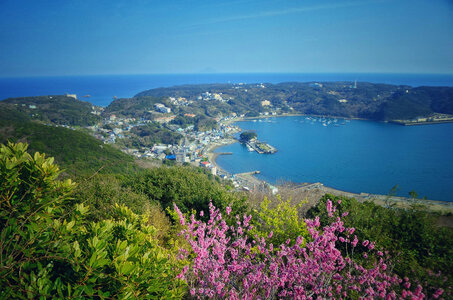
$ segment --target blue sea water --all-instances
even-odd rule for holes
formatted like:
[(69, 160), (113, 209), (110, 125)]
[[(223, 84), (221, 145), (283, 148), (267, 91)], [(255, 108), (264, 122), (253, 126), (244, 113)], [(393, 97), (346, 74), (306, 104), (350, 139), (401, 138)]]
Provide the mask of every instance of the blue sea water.
[[(217, 163), (232, 174), (257, 170), (262, 171), (257, 177), (272, 183), (288, 181), (297, 182), (321, 182), (327, 186), (351, 192), (360, 193), (388, 194), (393, 186), (398, 185), (397, 195), (407, 196), (410, 191), (416, 191), (419, 196), (434, 200), (453, 201), (453, 123), (418, 126), (403, 126), (394, 124), (359, 120), (352, 120), (340, 126), (329, 125), (324, 127), (321, 122), (313, 122), (302, 117), (280, 117), (255, 122), (249, 121), (236, 123), (244, 130), (255, 130), (259, 138), (278, 148), (278, 153), (267, 155), (248, 151), (246, 147), (238, 143), (219, 148), (216, 152), (232, 152), (234, 155), (218, 156)], [(343, 123), (342, 119), (335, 124)]]
[[(220, 83), (276, 83), (292, 81), (306, 82), (315, 81), (356, 81), (416, 86), (428, 85), (433, 86), (453, 86), (453, 75), (417, 74), (327, 74), (309, 74), (257, 73), (255, 74), (180, 74), (158, 75), (116, 75), (48, 77), (0, 78), (0, 100), (12, 97), (19, 97), (44, 95), (77, 94), (79, 98), (100, 106), (106, 106), (112, 101), (114, 96), (120, 98), (133, 96), (138, 93), (147, 89), (185, 84)], [(83, 98), (84, 95), (92, 95), (88, 98)]]
[[(300, 123), (305, 119), (296, 117), (275, 119), (275, 123), (244, 122), (239, 125), (245, 129), (257, 129), (260, 138), (276, 146), (280, 151), (274, 155), (261, 155), (250, 153), (237, 143), (220, 150), (235, 152), (232, 156), (219, 157), (218, 162), (225, 169), (234, 173), (258, 169), (262, 171), (261, 178), (274, 183), (281, 179), (296, 182), (314, 182), (319, 181), (329, 186), (353, 192), (367, 192), (385, 194), (397, 183), (400, 187), (399, 195), (406, 196), (411, 189), (430, 199), (453, 201), (453, 150), (453, 124), (407, 127), (389, 124), (361, 121), (353, 121), (342, 127), (324, 126), (319, 123)], [(79, 98), (100, 106), (107, 106), (116, 97), (131, 97), (138, 93), (147, 89), (185, 84), (218, 83), (276, 83), (292, 81), (306, 82), (315, 81), (356, 81), (416, 86), (453, 86), (453, 75), (380, 74), (208, 74), (80, 76), (48, 77), (0, 78), (0, 100), (12, 97), (65, 94), (77, 94)], [(88, 98), (83, 98), (84, 95), (92, 95)]]

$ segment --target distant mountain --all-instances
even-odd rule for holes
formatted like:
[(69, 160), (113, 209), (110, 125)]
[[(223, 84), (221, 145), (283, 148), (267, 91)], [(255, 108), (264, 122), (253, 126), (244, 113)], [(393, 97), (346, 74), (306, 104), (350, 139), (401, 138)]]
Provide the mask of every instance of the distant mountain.
[(8, 108), (23, 113), (31, 119), (41, 121), (45, 123), (50, 123), (60, 125), (83, 126), (93, 125), (101, 120), (100, 116), (94, 114), (95, 108), (91, 103), (78, 100), (67, 96), (58, 95), (54, 96), (39, 96), (33, 97), (11, 98), (1, 101), (0, 102), (0, 109), (4, 109)]

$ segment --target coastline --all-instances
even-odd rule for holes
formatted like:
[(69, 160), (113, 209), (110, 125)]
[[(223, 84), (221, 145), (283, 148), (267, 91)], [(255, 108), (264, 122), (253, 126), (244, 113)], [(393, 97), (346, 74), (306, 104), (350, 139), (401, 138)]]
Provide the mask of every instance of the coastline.
[[(434, 212), (453, 213), (453, 202), (436, 200), (422, 199), (416, 199), (405, 197), (365, 193), (354, 193), (341, 190), (326, 186), (319, 182), (315, 183), (299, 183), (290, 188), (292, 192), (303, 194), (310, 204), (319, 201), (319, 195), (323, 195), (328, 193), (337, 196), (344, 196), (354, 198), (360, 202), (371, 201), (378, 205), (384, 206), (391, 205), (400, 208), (407, 208), (413, 204), (421, 204), (426, 206), (427, 210)], [(259, 179), (254, 176), (255, 170), (253, 172), (234, 174), (235, 179), (244, 190), (248, 191), (271, 192), (272, 185), (267, 181)], [(219, 155), (226, 154), (221, 152), (213, 152), (217, 149), (223, 146), (229, 145), (239, 142), (235, 139), (223, 139), (221, 143), (216, 143), (207, 147), (206, 152), (209, 162), (217, 167), (217, 173), (229, 176), (234, 175), (222, 169), (216, 161)], [(236, 122), (276, 117), (306, 116), (302, 114), (287, 114), (276, 116), (264, 116), (245, 118), (237, 118), (225, 121), (224, 124), (230, 124)], [(280, 189), (284, 186), (276, 186)]]
[(336, 118), (348, 120), (359, 120), (377, 122), (383, 122), (385, 121), (380, 121), (363, 118), (354, 117), (334, 116), (317, 115), (313, 114), (291, 113), (287, 113), (287, 114), (259, 116), (251, 117), (239, 117), (225, 121), (223, 122), (228, 125), (237, 122), (241, 122), (253, 120), (272, 118), (289, 117), (303, 116), (308, 117), (317, 117), (317, 118), (321, 117)]

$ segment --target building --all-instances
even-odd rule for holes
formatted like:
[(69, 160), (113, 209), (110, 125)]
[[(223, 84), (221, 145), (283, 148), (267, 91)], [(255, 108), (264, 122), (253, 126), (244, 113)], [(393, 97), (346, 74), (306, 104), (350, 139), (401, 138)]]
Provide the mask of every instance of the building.
[(154, 106), (155, 110), (162, 113), (169, 113), (171, 112), (171, 108), (169, 108), (164, 105), (160, 103), (156, 103)]
[(186, 162), (186, 152), (184, 150), (176, 152), (175, 157), (176, 161), (180, 163), (182, 163)]
[(261, 104), (264, 108), (266, 106), (270, 106), (271, 104), (272, 103), (268, 100), (263, 100), (262, 102), (261, 100)]
[(67, 97), (73, 98), (77, 100), (77, 95), (75, 94), (65, 94), (66, 98)]
[(211, 165), (207, 168), (210, 169), (212, 175), (216, 176), (217, 174), (217, 167), (213, 165)]

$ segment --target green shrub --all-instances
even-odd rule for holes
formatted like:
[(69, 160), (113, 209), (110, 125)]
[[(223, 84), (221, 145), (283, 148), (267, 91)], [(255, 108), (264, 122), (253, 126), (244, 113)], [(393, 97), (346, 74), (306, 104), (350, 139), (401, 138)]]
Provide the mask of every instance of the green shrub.
[[(249, 233), (252, 237), (256, 235), (259, 238), (265, 237), (269, 243), (276, 245), (284, 244), (290, 238), (291, 244), (295, 243), (297, 237), (302, 236), (306, 242), (309, 235), (304, 221), (299, 218), (297, 207), (290, 204), (290, 200), (286, 201), (282, 201), (279, 195), (278, 199), (279, 201), (275, 208), (270, 208), (271, 201), (266, 198), (262, 201), (258, 210), (255, 210), (254, 218), (252, 218), (253, 229)], [(273, 233), (271, 238), (267, 239), (270, 233), (271, 231)]]
[(228, 205), (232, 206), (234, 214), (245, 212), (246, 208), (245, 199), (238, 198), (237, 196), (229, 192), (219, 183), (200, 171), (191, 167), (179, 167), (175, 166), (169, 167), (164, 166), (157, 168), (149, 169), (130, 177), (126, 185), (130, 186), (134, 192), (144, 194), (149, 198), (151, 202), (159, 202), (163, 209), (172, 208), (174, 203), (184, 212), (191, 212), (192, 210), (208, 212), (209, 210), (208, 206), (210, 201), (217, 207), (225, 209)]
[[(82, 204), (70, 206), (71, 196), (74, 185), (70, 180), (56, 181), (59, 171), (52, 158), (47, 158), (42, 154), (36, 153), (33, 157), (26, 153), (26, 144), (10, 144), (0, 146), (0, 284), (0, 298), (84, 298), (88, 297), (109, 298), (181, 298), (185, 291), (185, 283), (175, 277), (181, 270), (181, 263), (174, 259), (175, 253), (159, 246), (155, 228), (149, 225), (149, 217), (137, 215), (125, 206), (116, 206), (115, 211), (116, 219), (89, 222), (86, 218), (90, 209)], [(73, 208), (70, 215), (66, 210), (69, 206)]]
[(143, 214), (150, 205), (150, 201), (146, 195), (134, 192), (130, 187), (125, 186), (124, 182), (125, 180), (116, 175), (98, 174), (97, 175), (86, 179), (82, 182), (75, 189), (74, 197), (78, 203), (83, 203), (91, 207), (90, 218), (95, 221), (98, 221), (113, 216), (115, 208), (115, 204), (125, 205), (131, 209), (134, 213)]
[[(382, 248), (388, 250), (394, 259), (394, 271), (401, 277), (409, 277), (417, 280), (426, 286), (439, 287), (450, 290), (453, 283), (453, 277), (451, 271), (453, 267), (453, 229), (435, 226), (435, 216), (429, 213), (421, 206), (415, 202), (412, 206), (406, 209), (388, 208), (377, 205), (372, 202), (361, 203), (353, 198), (338, 197), (327, 193), (320, 201), (318, 205), (308, 212), (309, 217), (320, 216), (321, 224), (328, 224), (329, 218), (323, 210), (326, 204), (327, 199), (331, 199), (337, 207), (336, 213), (334, 217), (339, 216), (346, 212), (350, 213), (343, 219), (346, 227), (355, 227), (358, 240), (368, 240), (376, 242), (376, 248)], [(358, 246), (355, 251), (357, 260), (363, 254)]]

